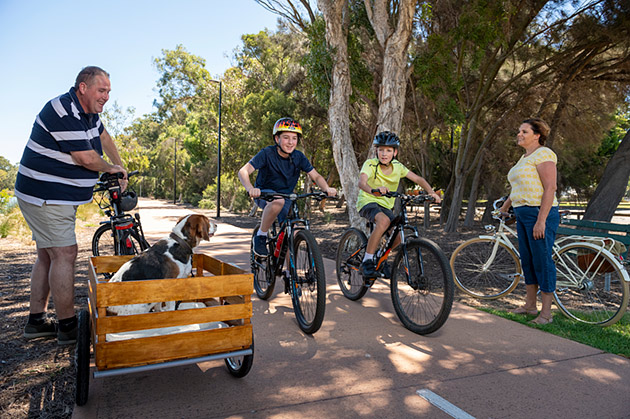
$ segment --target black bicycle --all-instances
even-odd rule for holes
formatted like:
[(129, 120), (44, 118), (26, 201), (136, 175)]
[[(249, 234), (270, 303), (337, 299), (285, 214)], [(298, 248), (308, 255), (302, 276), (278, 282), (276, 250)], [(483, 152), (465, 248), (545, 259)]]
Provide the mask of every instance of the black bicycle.
[(254, 288), (259, 298), (266, 301), (273, 293), (277, 277), (281, 276), (284, 281), (284, 292), (290, 294), (296, 318), (300, 329), (307, 334), (313, 334), (319, 330), (323, 322), (325, 311), (326, 287), (325, 271), (321, 254), (316, 241), (309, 229), (309, 221), (299, 215), (298, 200), (313, 198), (317, 200), (328, 198), (327, 194), (321, 191), (302, 194), (262, 193), (260, 198), (269, 202), (275, 199), (282, 198), (291, 200), (291, 204), (287, 217), (282, 223), (274, 222), (268, 234), (267, 244), (269, 253), (267, 257), (258, 257), (253, 250), (253, 240), (260, 227), (260, 223), (255, 227), (252, 238), (251, 261), (251, 266), (254, 277)]
[[(443, 252), (435, 242), (419, 236), (418, 229), (409, 224), (406, 206), (411, 205), (423, 205), (425, 201), (432, 201), (431, 197), (425, 194), (417, 195), (406, 195), (395, 192), (390, 192), (384, 196), (401, 198), (401, 210), (391, 223), (383, 238), (375, 255), (376, 269), (379, 278), (390, 278), (391, 299), (397, 316), (406, 328), (417, 334), (428, 334), (436, 331), (445, 323), (451, 311), (454, 294), (454, 282), (448, 260)], [(364, 278), (360, 273), (359, 269), (364, 257), (368, 239), (361, 229), (351, 228), (345, 232), (340, 241), (336, 256), (337, 279), (342, 292), (349, 300), (360, 300), (374, 283), (376, 278)], [(386, 261), (398, 236), (400, 236), (400, 244), (391, 269)], [(368, 222), (368, 228), (371, 234), (374, 227), (374, 223)], [(410, 232), (411, 237), (407, 238), (406, 232)]]
[[(144, 236), (140, 220), (140, 216), (137, 212), (133, 216), (127, 212), (136, 208), (138, 198), (134, 190), (129, 186), (125, 192), (121, 192), (119, 181), (122, 177), (122, 173), (111, 174), (103, 173), (94, 188), (95, 197), (97, 203), (110, 220), (100, 222), (101, 226), (95, 232), (92, 239), (92, 251), (94, 256), (129, 255), (135, 255), (150, 247)], [(128, 178), (138, 174), (138, 170), (128, 173)]]

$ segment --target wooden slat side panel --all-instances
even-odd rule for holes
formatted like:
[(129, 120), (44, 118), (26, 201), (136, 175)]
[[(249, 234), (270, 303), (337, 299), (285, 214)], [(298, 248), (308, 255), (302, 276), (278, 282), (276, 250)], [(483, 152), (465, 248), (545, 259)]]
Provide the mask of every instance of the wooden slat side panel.
[(252, 325), (245, 325), (221, 329), (194, 332), (129, 340), (124, 341), (99, 343), (96, 348), (97, 355), (96, 360), (96, 365), (99, 370), (103, 370), (151, 364), (170, 361), (178, 359), (192, 358), (251, 347), (252, 335)]
[(97, 304), (100, 308), (106, 306), (169, 301), (176, 301), (211, 298), (236, 295), (247, 295), (253, 293), (253, 280), (252, 274), (243, 274), (218, 277), (193, 277), (181, 279), (170, 279), (135, 281), (130, 281), (114, 283), (100, 283), (97, 291), (98, 295)]
[(128, 255), (124, 256), (96, 256), (90, 257), (90, 263), (95, 267), (96, 273), (110, 273), (117, 272), (120, 267), (127, 261), (133, 258), (133, 255)]
[(223, 262), (209, 255), (203, 254), (202, 257), (203, 257), (204, 269), (216, 275), (230, 275), (247, 274), (248, 272), (235, 265), (229, 263)]
[(124, 316), (108, 316), (98, 321), (99, 333), (103, 334), (136, 331), (156, 328), (178, 326), (223, 321), (251, 318), (253, 312), (251, 302), (247, 304), (239, 304), (218, 306), (202, 308), (143, 314)]

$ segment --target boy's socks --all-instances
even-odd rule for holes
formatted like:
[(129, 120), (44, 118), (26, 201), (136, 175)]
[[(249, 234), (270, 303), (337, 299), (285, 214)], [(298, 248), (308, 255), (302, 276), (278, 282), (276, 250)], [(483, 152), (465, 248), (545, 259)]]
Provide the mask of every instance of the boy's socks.
[(365, 261), (369, 259), (373, 259), (374, 254), (365, 253), (363, 261)]

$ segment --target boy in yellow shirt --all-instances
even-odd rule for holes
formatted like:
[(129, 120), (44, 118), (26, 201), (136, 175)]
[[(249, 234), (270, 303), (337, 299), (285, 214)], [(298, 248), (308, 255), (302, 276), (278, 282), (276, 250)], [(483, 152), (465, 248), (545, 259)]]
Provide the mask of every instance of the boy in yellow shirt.
[(407, 178), (419, 185), (433, 197), (437, 204), (442, 201), (425, 179), (406, 168), (403, 164), (396, 159), (400, 142), (398, 137), (394, 132), (384, 131), (377, 134), (374, 139), (373, 144), (376, 148), (377, 158), (368, 159), (362, 166), (359, 182), (360, 189), (357, 202), (357, 208), (361, 216), (374, 223), (374, 229), (368, 240), (365, 256), (360, 268), (361, 274), (367, 278), (373, 278), (377, 276), (374, 255), (382, 236), (389, 226), (394, 217), (392, 210), (396, 198), (382, 196), (390, 191), (396, 191), (401, 178)]

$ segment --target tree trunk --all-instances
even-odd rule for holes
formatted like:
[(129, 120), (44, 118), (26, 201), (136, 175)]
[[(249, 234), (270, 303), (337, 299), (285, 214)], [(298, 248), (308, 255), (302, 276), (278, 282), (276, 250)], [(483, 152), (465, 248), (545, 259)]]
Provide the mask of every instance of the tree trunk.
[(612, 218), (626, 190), (630, 176), (630, 129), (622, 140), (618, 148), (606, 166), (602, 177), (595, 192), (588, 203), (584, 218), (588, 220), (605, 221), (609, 222)]
[(464, 223), (464, 226), (470, 227), (474, 225), (474, 222), (476, 214), (476, 204), (482, 169), (485, 153), (479, 158), (475, 173), (473, 179), (469, 195), (467, 211)]
[(379, 96), (379, 107), (377, 121), (377, 132), (388, 131), (400, 133), (405, 105), (408, 67), (408, 49), (411, 38), (415, 8), (418, 1), (412, 0), (400, 0), (398, 4), (395, 29), (390, 26), (390, 22), (394, 20), (387, 12), (388, 0), (364, 0), (368, 17), (375, 32), (377, 40), (384, 51), (383, 60), (382, 78)]
[(356, 208), (358, 193), (359, 168), (353, 148), (350, 134), (349, 107), (349, 100), (351, 88), (347, 46), (348, 14), (349, 12), (347, 0), (342, 1), (328, 0), (318, 0), (318, 7), (322, 12), (326, 25), (326, 39), (334, 55), (334, 59), (328, 116), (334, 159), (346, 200), (350, 224), (355, 227), (360, 225), (360, 217)]

